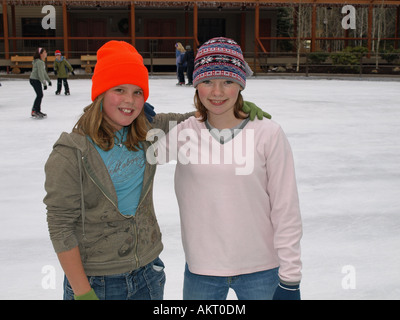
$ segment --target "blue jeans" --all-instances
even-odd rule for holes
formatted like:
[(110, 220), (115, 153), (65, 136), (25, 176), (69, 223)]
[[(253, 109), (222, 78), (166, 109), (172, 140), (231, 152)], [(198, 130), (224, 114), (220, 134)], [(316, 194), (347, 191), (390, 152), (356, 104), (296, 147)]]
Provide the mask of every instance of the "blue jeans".
[[(145, 266), (134, 271), (125, 273), (105, 276), (88, 276), (89, 282), (100, 300), (163, 300), (165, 280), (164, 264), (161, 259), (157, 258), (152, 262)], [(74, 300), (74, 294), (66, 276), (64, 279), (64, 300)]]
[(236, 295), (239, 300), (272, 300), (273, 295), (279, 283), (278, 268), (248, 274), (226, 277), (200, 275), (191, 273), (186, 263), (184, 278), (183, 299), (186, 300), (225, 300), (230, 287), (235, 291)]

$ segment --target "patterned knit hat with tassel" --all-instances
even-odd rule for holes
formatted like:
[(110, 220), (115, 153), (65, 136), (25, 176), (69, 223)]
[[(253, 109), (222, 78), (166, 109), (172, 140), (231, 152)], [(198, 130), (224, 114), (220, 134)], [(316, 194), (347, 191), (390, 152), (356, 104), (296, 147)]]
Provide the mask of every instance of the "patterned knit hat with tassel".
[(234, 40), (222, 37), (218, 37), (209, 40), (202, 45), (199, 49), (195, 59), (195, 66), (193, 76), (194, 80), (193, 85), (195, 88), (200, 83), (207, 80), (216, 79), (225, 79), (233, 81), (239, 84), (244, 89), (246, 85), (246, 78), (252, 75), (253, 73), (247, 63), (245, 62), (241, 48)]

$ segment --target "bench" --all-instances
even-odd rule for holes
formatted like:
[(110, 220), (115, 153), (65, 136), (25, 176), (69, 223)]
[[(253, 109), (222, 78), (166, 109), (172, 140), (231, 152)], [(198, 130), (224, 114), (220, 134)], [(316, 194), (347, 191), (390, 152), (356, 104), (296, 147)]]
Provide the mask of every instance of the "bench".
[[(17, 74), (21, 72), (20, 68), (32, 68), (33, 56), (20, 56), (16, 55), (11, 57), (12, 66), (12, 73)], [(48, 56), (46, 59), (46, 64), (47, 68), (54, 68), (54, 66), (55, 56)]]
[(95, 55), (81, 55), (81, 60), (83, 64), (80, 66), (83, 68), (85, 68), (85, 72), (88, 73), (92, 73), (92, 67), (95, 67), (95, 65), (97, 61), (97, 56)]
[(47, 68), (51, 68), (54, 69), (54, 62), (56, 58), (55, 56), (47, 56), (46, 60), (46, 64)]
[(16, 55), (11, 57), (12, 67), (12, 73), (17, 74), (18, 74), (21, 72), (20, 68), (32, 68), (33, 56), (20, 56)]

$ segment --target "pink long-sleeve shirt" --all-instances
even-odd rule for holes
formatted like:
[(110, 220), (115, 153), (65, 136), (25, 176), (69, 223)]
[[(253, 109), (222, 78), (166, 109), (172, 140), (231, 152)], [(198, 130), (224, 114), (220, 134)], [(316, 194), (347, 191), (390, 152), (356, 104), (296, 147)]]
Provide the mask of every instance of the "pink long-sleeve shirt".
[(298, 283), (301, 279), (300, 241), (302, 234), (302, 227), (292, 151), (288, 141), (281, 127), (273, 121), (267, 119), (251, 121), (230, 140), (222, 144), (213, 137), (203, 122), (191, 117), (171, 130), (167, 139), (161, 139), (158, 152), (160, 157), (167, 160), (177, 159), (175, 178), (175, 190), (180, 210), (182, 239), (187, 263), (190, 271), (195, 274), (218, 276), (231, 276), (256, 272), (278, 267), (280, 279), (288, 283)]

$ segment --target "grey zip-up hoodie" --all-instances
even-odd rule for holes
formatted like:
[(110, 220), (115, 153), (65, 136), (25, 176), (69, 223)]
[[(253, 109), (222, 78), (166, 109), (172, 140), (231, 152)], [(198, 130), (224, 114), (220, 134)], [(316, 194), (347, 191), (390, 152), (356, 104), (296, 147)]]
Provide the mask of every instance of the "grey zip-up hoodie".
[[(44, 199), (47, 209), (47, 220), (51, 240), (57, 253), (70, 250), (78, 245), (86, 274), (91, 276), (117, 274), (131, 271), (146, 265), (158, 257), (163, 248), (160, 229), (155, 214), (153, 204), (153, 182), (156, 166), (146, 162), (143, 185), (137, 210), (135, 216), (126, 216), (121, 214), (118, 209), (116, 192), (106, 167), (100, 155), (92, 144), (86, 137), (76, 133), (63, 133), (55, 144), (45, 166), (46, 179), (45, 186), (47, 194)], [(193, 113), (185, 114), (159, 114), (154, 117), (153, 128), (159, 128), (167, 133), (169, 129), (169, 121), (182, 121), (190, 117)], [(150, 143), (146, 140), (143, 144), (145, 155)]]

